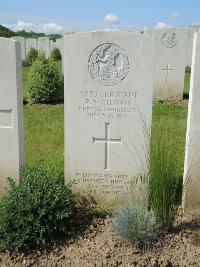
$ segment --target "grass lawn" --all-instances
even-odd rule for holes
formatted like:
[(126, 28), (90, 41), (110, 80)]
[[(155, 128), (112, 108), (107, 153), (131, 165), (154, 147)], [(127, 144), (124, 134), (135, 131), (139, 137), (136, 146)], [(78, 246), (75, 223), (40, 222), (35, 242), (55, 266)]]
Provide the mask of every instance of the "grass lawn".
[(185, 103), (186, 104), (181, 104), (177, 105), (173, 104), (155, 105), (153, 108), (153, 116), (152, 133), (153, 141), (152, 139), (152, 144), (154, 144), (159, 143), (155, 139), (158, 135), (158, 131), (160, 127), (163, 132), (163, 135), (161, 136), (163, 143), (167, 144), (172, 138), (173, 145), (173, 149), (176, 148), (176, 155), (178, 158), (178, 167), (177, 165), (178, 170), (177, 171), (179, 176), (183, 175), (182, 174), (183, 169), (184, 153), (186, 133), (187, 111), (187, 104)]
[[(49, 168), (53, 168), (62, 173), (64, 172), (64, 108), (62, 104), (57, 105), (27, 105), (24, 107), (25, 127), (25, 164), (30, 166), (43, 166)], [(182, 177), (186, 128), (187, 112), (187, 102), (182, 104), (158, 104), (153, 106), (153, 117), (152, 136), (156, 139), (155, 134), (159, 127), (164, 127), (168, 124), (169, 133), (169, 137), (173, 136), (173, 141), (178, 153), (178, 163), (177, 170), (180, 176)], [(27, 67), (23, 69), (23, 74), (24, 96), (26, 96), (26, 82), (28, 69)], [(189, 76), (187, 73), (185, 80), (185, 93), (189, 92)], [(168, 135), (165, 140), (168, 141)]]
[(54, 168), (59, 172), (63, 174), (64, 172), (64, 106), (61, 104), (57, 105), (34, 105), (28, 106), (27, 104), (24, 108), (25, 132), (25, 164), (31, 166), (43, 166), (47, 168)]

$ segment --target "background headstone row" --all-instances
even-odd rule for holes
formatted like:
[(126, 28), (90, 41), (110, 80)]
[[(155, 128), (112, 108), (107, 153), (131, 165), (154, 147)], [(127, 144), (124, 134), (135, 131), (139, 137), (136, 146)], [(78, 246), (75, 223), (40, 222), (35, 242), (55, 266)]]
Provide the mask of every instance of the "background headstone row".
[(37, 38), (27, 38), (18, 36), (15, 36), (10, 38), (20, 42), (21, 44), (21, 57), (23, 61), (26, 59), (26, 56), (30, 48), (34, 48), (39, 51), (40, 50), (44, 51), (47, 57), (49, 56), (53, 48), (58, 48), (60, 51), (62, 56), (63, 48), (63, 38), (57, 38), (55, 42), (48, 37), (40, 37), (36, 39)]

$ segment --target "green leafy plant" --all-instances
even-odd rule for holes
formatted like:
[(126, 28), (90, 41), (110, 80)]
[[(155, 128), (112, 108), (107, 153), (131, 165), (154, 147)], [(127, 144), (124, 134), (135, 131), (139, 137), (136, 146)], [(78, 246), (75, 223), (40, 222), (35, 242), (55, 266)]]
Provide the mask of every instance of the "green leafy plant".
[(38, 51), (34, 48), (30, 48), (30, 49), (27, 54), (26, 57), (26, 62), (27, 62), (30, 67), (37, 58), (38, 56)]
[(56, 48), (53, 48), (50, 54), (49, 59), (50, 60), (54, 61), (58, 61), (62, 59), (62, 57), (59, 49), (55, 47)]
[(74, 196), (69, 186), (65, 186), (62, 178), (56, 175), (38, 168), (30, 168), (26, 167), (21, 172), (21, 182), (19, 186), (10, 178), (8, 179), (9, 187), (7, 192), (2, 199), (0, 205), (0, 250), (26, 250), (33, 247), (40, 247), (46, 244), (46, 242), (53, 239), (56, 235), (65, 233), (70, 227), (70, 219), (73, 214), (75, 206)]
[(144, 208), (136, 204), (132, 200), (123, 206), (115, 215), (113, 219), (114, 232), (117, 236), (121, 236), (125, 240), (129, 241), (132, 243), (138, 248), (146, 250), (151, 248), (158, 238), (158, 231), (156, 227), (155, 219), (153, 213), (148, 211)]
[(151, 150), (150, 171), (149, 189), (150, 195), (150, 204), (153, 210), (157, 220), (164, 228), (168, 228), (172, 227), (177, 211), (179, 197), (181, 194), (181, 185), (182, 181), (180, 178), (179, 164), (181, 152), (177, 144), (181, 143), (177, 134), (178, 132), (178, 119), (176, 122), (172, 119), (169, 121), (161, 121), (160, 116), (156, 117), (152, 138)]
[(30, 98), (32, 102), (41, 103), (53, 102), (62, 101), (64, 97), (64, 81), (63, 76), (60, 70), (55, 65), (53, 62), (49, 61), (45, 58), (45, 54), (42, 52), (38, 54), (38, 58), (34, 62), (32, 66), (29, 71), (27, 85), (27, 90), (29, 94)]

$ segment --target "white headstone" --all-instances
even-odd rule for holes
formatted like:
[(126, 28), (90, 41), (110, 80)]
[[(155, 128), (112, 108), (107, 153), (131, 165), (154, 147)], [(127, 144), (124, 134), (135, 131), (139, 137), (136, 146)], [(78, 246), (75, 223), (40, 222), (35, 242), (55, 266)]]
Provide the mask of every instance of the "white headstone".
[(2, 194), (3, 189), (6, 185), (6, 177), (12, 177), (17, 183), (19, 180), (19, 169), (23, 164), (24, 145), (23, 144), (24, 140), (23, 135), (23, 109), (22, 86), (22, 75), (21, 70), (22, 66), (21, 61), (21, 51), (20, 43), (13, 40), (6, 39), (4, 38), (0, 38), (0, 66), (1, 64), (0, 73), (0, 152), (0, 189)]
[(50, 40), (50, 54), (51, 52), (55, 46), (56, 43), (52, 40)]
[(185, 66), (187, 66), (191, 67), (192, 61), (192, 56), (193, 44), (194, 34), (199, 30), (196, 28), (192, 27), (188, 27), (187, 30), (186, 46), (186, 62)]
[(50, 41), (49, 37), (39, 37), (38, 40), (38, 51), (43, 50), (41, 51), (45, 52), (46, 56), (49, 57), (50, 51)]
[(156, 30), (152, 28), (148, 28), (144, 30), (143, 34), (155, 34), (156, 32)]
[(37, 39), (35, 38), (26, 38), (26, 55), (28, 53), (31, 48), (33, 48), (37, 50)]
[(24, 60), (26, 59), (26, 42), (25, 37), (15, 36), (10, 38), (14, 40), (15, 40), (21, 43), (21, 59)]
[[(125, 200), (130, 194), (132, 184), (138, 198), (145, 186), (144, 178), (148, 169), (149, 143), (149, 134), (151, 126), (152, 109), (153, 65), (155, 42), (152, 37), (130, 32), (111, 31), (113, 32), (101, 32), (79, 33), (64, 36), (64, 44), (65, 64), (64, 68), (65, 84), (65, 178), (67, 183), (74, 180), (73, 190), (91, 202), (104, 203), (116, 203)], [(145, 194), (141, 196), (146, 198)]]
[(149, 31), (156, 38), (155, 61), (154, 86), (154, 99), (171, 99), (169, 98), (178, 99), (183, 99), (184, 81), (185, 74), (186, 42), (187, 30), (179, 28), (166, 28), (164, 29), (160, 29)]
[(192, 65), (191, 75), (190, 90), (187, 127), (186, 144), (185, 164), (184, 173), (184, 191), (183, 204), (185, 212), (194, 213), (199, 212), (200, 198), (200, 104), (199, 106), (200, 100), (200, 33), (195, 33), (194, 38)]
[(62, 57), (63, 55), (63, 47), (64, 43), (63, 45), (64, 41), (63, 38), (60, 38), (56, 39), (55, 47), (57, 47), (60, 51)]

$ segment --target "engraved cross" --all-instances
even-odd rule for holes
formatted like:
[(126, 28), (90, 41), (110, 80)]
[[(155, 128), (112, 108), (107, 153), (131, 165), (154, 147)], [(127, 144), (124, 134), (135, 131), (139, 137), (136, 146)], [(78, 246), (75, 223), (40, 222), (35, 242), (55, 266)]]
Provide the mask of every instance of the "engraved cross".
[(171, 64), (167, 63), (167, 68), (161, 70), (166, 71), (167, 71), (166, 74), (166, 83), (168, 83), (169, 70), (170, 71), (174, 70), (175, 69), (170, 69), (170, 65)]
[(115, 144), (119, 144), (122, 143), (122, 138), (116, 139), (111, 139), (110, 137), (109, 126), (110, 128), (110, 123), (105, 123), (105, 138), (94, 138), (93, 136), (93, 143), (100, 142), (105, 143), (105, 164), (104, 168), (105, 170), (109, 170), (109, 156), (110, 150), (109, 152), (109, 147), (111, 143)]

